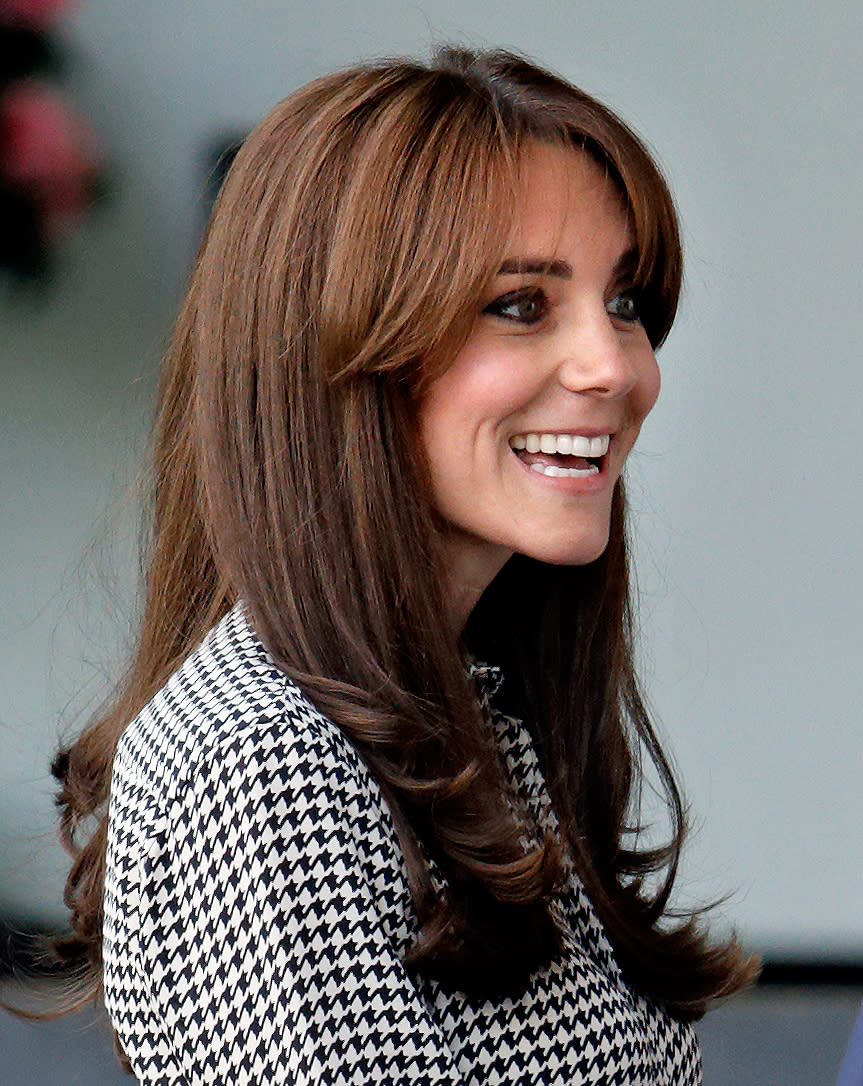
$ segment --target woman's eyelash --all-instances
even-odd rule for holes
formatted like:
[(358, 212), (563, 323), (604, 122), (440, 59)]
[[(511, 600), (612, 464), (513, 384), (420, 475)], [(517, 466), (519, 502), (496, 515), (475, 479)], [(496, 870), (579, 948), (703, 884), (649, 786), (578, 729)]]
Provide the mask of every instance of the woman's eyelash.
[(607, 310), (611, 316), (629, 323), (636, 323), (641, 319), (639, 292), (634, 289), (618, 292), (607, 305)]
[(538, 323), (548, 312), (548, 300), (543, 290), (536, 287), (525, 287), (507, 293), (497, 298), (484, 308), (484, 313), (510, 321), (528, 325)]

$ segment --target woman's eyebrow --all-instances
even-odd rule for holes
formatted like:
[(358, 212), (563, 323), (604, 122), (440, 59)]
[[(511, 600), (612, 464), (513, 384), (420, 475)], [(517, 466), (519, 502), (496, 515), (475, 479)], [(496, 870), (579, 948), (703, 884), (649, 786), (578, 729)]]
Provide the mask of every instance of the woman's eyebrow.
[(548, 275), (570, 280), (573, 275), (572, 266), (566, 261), (537, 258), (510, 258), (502, 262), (497, 274), (502, 275), (527, 274)]
[[(503, 261), (498, 270), (498, 275), (526, 274), (531, 275), (547, 275), (568, 280), (573, 278), (573, 266), (566, 261), (533, 257), (526, 258), (509, 258)], [(615, 277), (633, 273), (638, 266), (639, 256), (637, 248), (633, 246), (623, 252), (615, 265), (613, 273)]]

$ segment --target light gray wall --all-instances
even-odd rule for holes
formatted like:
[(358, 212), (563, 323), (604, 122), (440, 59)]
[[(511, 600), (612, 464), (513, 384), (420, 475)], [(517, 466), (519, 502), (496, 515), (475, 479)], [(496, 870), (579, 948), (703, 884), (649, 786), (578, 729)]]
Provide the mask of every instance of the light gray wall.
[[(202, 186), (200, 151), (220, 129), (249, 126), (275, 100), (309, 78), (361, 56), (424, 52), (439, 39), (514, 46), (534, 55), (615, 106), (656, 149), (679, 200), (688, 255), (687, 286), (679, 323), (661, 356), (665, 389), (632, 464), (645, 660), (652, 699), (677, 755), (699, 827), (684, 873), (688, 900), (736, 890), (724, 912), (761, 948), (784, 953), (863, 955), (859, 634), (861, 485), (856, 442), (861, 412), (859, 290), (863, 12), (855, 3), (717, 4), (532, 2), (256, 3), (93, 0), (81, 4), (67, 35), (78, 55), (74, 94), (93, 119), (116, 166), (120, 198), (75, 239), (61, 283), (41, 309), (5, 301), (0, 312), (2, 362), (0, 640), (0, 899), (8, 908), (56, 917), (60, 860), (50, 841), (50, 790), (45, 771), (60, 720), (72, 724), (120, 649), (125, 628), (106, 601), (128, 598), (134, 501), (123, 496), (135, 473), (160, 340), (180, 289), (199, 222)], [(100, 544), (81, 566), (83, 548), (118, 535), (117, 586), (107, 597), (91, 584), (113, 561)]]

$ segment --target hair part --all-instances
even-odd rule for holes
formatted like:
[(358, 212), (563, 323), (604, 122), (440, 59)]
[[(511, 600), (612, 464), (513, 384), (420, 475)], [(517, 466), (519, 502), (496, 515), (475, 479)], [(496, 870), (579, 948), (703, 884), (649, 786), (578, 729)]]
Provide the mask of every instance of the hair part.
[[(416, 400), (469, 334), (483, 290), (500, 265), (510, 236), (500, 210), (515, 206), (521, 165), (536, 141), (571, 147), (597, 161), (622, 194), (637, 251), (643, 322), (654, 347), (662, 343), (674, 318), (681, 272), (679, 235), (669, 190), (642, 144), (612, 112), (576, 88), (513, 54), (446, 49), (430, 65), (391, 60), (329, 75), (302, 88), (271, 111), (240, 149), (219, 195), (165, 362), (154, 439), (153, 517), (139, 646), (114, 702), (56, 762), (65, 840), (74, 849), (74, 829), (89, 813), (101, 816), (102, 827), (78, 852), (66, 892), (76, 933), (71, 945), (99, 978), (106, 805), (113, 752), (124, 727), (236, 599), (244, 600), (256, 630), (279, 664), (353, 743), (384, 790), (399, 832), (422, 930), (408, 964), (455, 987), (491, 994), (515, 991), (559, 950), (560, 937), (548, 907), (563, 870), (563, 843), (546, 838), (525, 854), (459, 647), (441, 626), (443, 553), (416, 431)], [(696, 1016), (710, 997), (740, 987), (752, 974), (735, 944), (712, 947), (692, 917), (672, 930), (663, 925), (683, 835), (683, 804), (637, 690), (630, 623), (623, 492), (619, 487), (607, 553), (587, 567), (549, 567), (516, 557), (487, 592), (466, 629), (465, 641), (505, 667), (507, 696), (534, 731), (569, 851), (628, 974), (639, 989), (682, 1015)], [(624, 848), (640, 749), (654, 761), (667, 793), (673, 836), (664, 850)], [(426, 854), (438, 861), (448, 881), (445, 897), (432, 887)], [(511, 635), (526, 623), (538, 632), (533, 651)]]

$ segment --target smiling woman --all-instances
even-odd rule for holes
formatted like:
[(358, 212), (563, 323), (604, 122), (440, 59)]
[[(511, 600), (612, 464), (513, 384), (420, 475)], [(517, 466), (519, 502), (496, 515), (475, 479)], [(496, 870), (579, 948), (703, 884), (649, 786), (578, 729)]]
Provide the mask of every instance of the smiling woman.
[[(660, 386), (654, 353), (674, 320), (681, 258), (672, 203), (658, 170), (626, 125), (586, 94), (513, 54), (443, 50), (431, 65), (394, 61), (338, 72), (302, 88), (275, 108), (240, 149), (217, 202), (165, 363), (154, 439), (153, 514), (139, 647), (113, 704), (56, 762), (67, 843), (93, 814), (99, 829), (79, 850), (66, 888), (75, 930), (63, 951), (88, 967), (92, 995), (101, 986), (121, 1047), (142, 1083), (661, 1083), (676, 1086), (700, 1082), (700, 1059), (690, 1021), (754, 974), (736, 944), (711, 944), (696, 917), (668, 913), (683, 834), (682, 801), (639, 694), (632, 658), (622, 469)], [(637, 823), (642, 757), (651, 759), (667, 794), (668, 845), (644, 846)]]
[(638, 317), (635, 258), (626, 206), (619, 191), (591, 157), (577, 150), (537, 142), (524, 150), (518, 197), (512, 208), (511, 244), (518, 255), (506, 258), (484, 293), (477, 322), (443, 374), (433, 381), (419, 405), (419, 431), (429, 468), (435, 508), (444, 519), (449, 589), (459, 599), (457, 625), (460, 630), (478, 598), (513, 552), (554, 564), (581, 565), (596, 560), (607, 546), (614, 490), (643, 421), (659, 394), (659, 371), (648, 336)]

